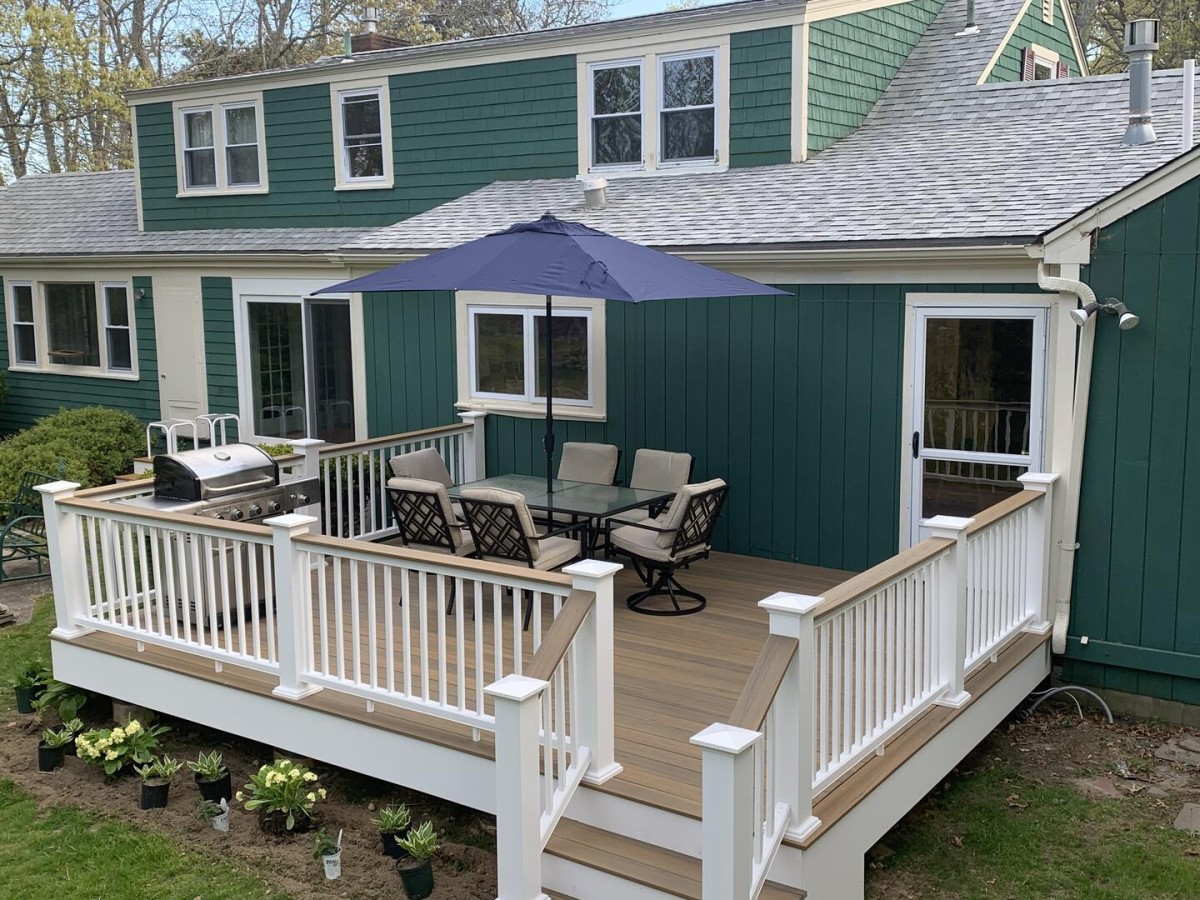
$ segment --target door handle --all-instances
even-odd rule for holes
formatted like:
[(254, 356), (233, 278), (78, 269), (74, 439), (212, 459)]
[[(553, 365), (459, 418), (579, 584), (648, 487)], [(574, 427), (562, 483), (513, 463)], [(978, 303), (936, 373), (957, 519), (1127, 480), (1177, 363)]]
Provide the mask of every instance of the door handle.
[(920, 441), (920, 432), (915, 431), (912, 436), (912, 456), (915, 460), (919, 457)]

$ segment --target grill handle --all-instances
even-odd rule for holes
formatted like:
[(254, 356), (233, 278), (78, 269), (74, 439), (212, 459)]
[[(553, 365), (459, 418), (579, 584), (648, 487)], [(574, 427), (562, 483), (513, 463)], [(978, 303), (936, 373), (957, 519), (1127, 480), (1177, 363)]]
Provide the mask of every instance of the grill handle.
[(242, 493), (267, 487), (276, 487), (276, 482), (271, 476), (263, 476), (252, 481), (239, 482), (239, 484), (216, 487), (202, 486), (203, 500), (217, 499), (228, 495)]

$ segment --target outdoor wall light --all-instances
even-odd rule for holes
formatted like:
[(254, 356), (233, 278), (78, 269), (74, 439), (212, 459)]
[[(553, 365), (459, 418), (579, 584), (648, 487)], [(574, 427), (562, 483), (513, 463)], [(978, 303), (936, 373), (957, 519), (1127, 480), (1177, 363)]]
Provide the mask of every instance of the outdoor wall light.
[(1070, 311), (1070, 317), (1079, 328), (1084, 326), (1089, 318), (1100, 308), (1100, 303), (1093, 301), (1088, 303)]
[(145, 299), (147, 295), (146, 288), (137, 288), (135, 291), (135, 298), (139, 300)]
[(1070, 317), (1077, 326), (1081, 327), (1085, 325), (1089, 318), (1099, 312), (1117, 316), (1119, 330), (1131, 330), (1139, 324), (1140, 318), (1128, 310), (1124, 303), (1114, 298), (1109, 298), (1102, 302), (1093, 301), (1070, 311)]

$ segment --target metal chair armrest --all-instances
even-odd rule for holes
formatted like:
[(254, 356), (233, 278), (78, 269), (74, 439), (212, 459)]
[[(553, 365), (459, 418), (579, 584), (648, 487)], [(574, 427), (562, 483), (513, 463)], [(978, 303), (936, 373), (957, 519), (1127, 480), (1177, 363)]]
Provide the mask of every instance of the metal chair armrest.
[(534, 538), (538, 540), (585, 529), (587, 524), (585, 519), (582, 521), (569, 523), (565, 525), (551, 529), (541, 534), (535, 535)]

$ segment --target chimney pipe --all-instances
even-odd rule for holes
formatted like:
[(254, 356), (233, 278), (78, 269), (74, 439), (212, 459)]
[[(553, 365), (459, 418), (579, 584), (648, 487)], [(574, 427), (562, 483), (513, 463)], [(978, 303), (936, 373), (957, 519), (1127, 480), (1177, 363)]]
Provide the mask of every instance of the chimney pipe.
[(1152, 123), (1152, 105), (1151, 100), (1153, 69), (1153, 53), (1159, 49), (1159, 19), (1138, 19), (1126, 22), (1124, 52), (1129, 56), (1130, 111), (1128, 127), (1122, 141), (1123, 146), (1135, 146), (1155, 142), (1157, 138)]
[(375, 33), (377, 29), (378, 17), (376, 6), (368, 5), (365, 9), (364, 21), (367, 34)]
[(975, 19), (975, 0), (967, 0), (966, 11), (966, 24), (963, 30), (957, 33), (956, 36), (964, 36), (976, 34), (980, 31)]
[(1194, 145), (1194, 116), (1196, 60), (1186, 59), (1183, 66), (1183, 81), (1182, 112), (1183, 123), (1182, 136), (1182, 152), (1188, 152)]

